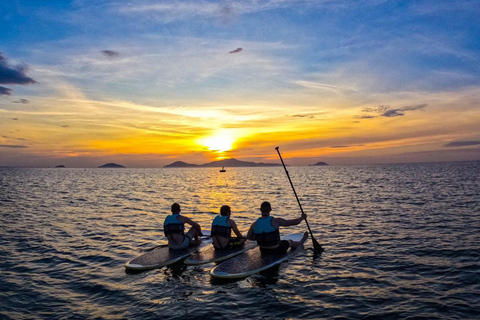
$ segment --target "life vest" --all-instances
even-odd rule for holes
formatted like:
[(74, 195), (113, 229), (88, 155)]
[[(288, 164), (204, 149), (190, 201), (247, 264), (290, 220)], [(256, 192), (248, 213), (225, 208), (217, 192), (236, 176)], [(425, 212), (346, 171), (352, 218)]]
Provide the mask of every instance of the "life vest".
[(270, 216), (265, 218), (259, 218), (257, 219), (255, 227), (253, 231), (255, 239), (260, 246), (272, 246), (280, 244), (280, 235), (279, 230), (274, 228), (271, 223), (273, 218)]
[(222, 236), (227, 238), (231, 238), (231, 232), (232, 228), (231, 227), (228, 223), (228, 216), (223, 216), (219, 215), (217, 216), (216, 216), (212, 223), (211, 231), (211, 235), (214, 236)]
[(179, 221), (178, 222), (178, 218), (179, 214), (174, 214), (167, 216), (164, 222), (164, 233), (166, 237), (170, 234), (176, 233), (179, 234), (184, 235), (184, 224)]

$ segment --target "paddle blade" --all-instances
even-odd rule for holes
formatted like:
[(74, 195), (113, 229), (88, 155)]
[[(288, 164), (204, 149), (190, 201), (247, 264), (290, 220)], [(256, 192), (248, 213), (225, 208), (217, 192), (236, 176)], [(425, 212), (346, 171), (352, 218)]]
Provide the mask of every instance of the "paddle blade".
[(322, 247), (315, 238), (314, 239), (312, 235), (312, 240), (314, 252), (316, 254), (320, 254), (325, 250)]

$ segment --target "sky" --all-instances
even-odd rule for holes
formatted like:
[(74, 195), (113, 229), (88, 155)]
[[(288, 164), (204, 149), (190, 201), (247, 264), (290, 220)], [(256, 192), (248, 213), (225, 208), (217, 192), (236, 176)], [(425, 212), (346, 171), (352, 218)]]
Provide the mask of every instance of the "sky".
[(178, 160), (198, 164), (229, 158), (258, 162), (280, 162), (275, 149), (278, 145), (288, 165), (309, 165), (321, 161), (334, 165), (480, 160), (480, 0), (417, 0), (413, 1), (353, 0), (255, 0), (233, 1), (177, 0), (166, 1), (126, 0), (84, 0), (72, 1), (2, 0), (0, 7), (0, 166), (45, 167), (63, 165), (70, 167), (96, 167), (112, 161), (128, 167), (161, 167)]

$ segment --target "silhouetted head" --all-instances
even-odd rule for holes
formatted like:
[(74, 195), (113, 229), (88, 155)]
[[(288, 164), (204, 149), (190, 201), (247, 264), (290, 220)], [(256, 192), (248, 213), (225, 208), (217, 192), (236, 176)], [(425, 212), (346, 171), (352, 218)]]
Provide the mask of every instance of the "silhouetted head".
[(270, 203), (265, 201), (265, 202), (262, 203), (260, 209), (262, 213), (262, 216), (268, 216), (272, 209), (271, 210), (271, 205)]
[(220, 215), (223, 216), (230, 216), (231, 212), (231, 208), (229, 206), (225, 205), (221, 207), (220, 211)]
[(181, 210), (180, 207), (181, 206), (177, 203), (175, 203), (171, 206), (171, 210), (172, 214), (179, 214)]

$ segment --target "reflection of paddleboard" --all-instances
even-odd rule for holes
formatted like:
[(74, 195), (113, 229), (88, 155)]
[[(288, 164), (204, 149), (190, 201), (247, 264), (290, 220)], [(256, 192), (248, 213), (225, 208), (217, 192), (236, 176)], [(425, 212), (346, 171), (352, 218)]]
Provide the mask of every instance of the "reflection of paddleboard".
[(227, 249), (217, 250), (212, 245), (204, 248), (198, 252), (193, 254), (189, 258), (185, 260), (185, 264), (190, 265), (197, 265), (215, 262), (219, 262), (231, 258), (244, 252), (256, 246), (256, 241), (247, 240), (243, 246), (231, 249)]
[(191, 246), (185, 249), (171, 249), (167, 247), (160, 247), (155, 249), (129, 261), (125, 264), (125, 268), (130, 271), (143, 271), (162, 267), (167, 266), (186, 258), (192, 254), (193, 252), (210, 244), (213, 241), (210, 239), (204, 239), (200, 244), (195, 246)]
[[(259, 247), (254, 248), (221, 263), (211, 270), (210, 274), (213, 278), (226, 279), (233, 279), (244, 278), (277, 265), (291, 257), (294, 253), (299, 252), (301, 247), (292, 250), (291, 247), (286, 253), (280, 254), (262, 254)], [(300, 234), (292, 234), (282, 237), (282, 240), (287, 240), (300, 241), (304, 234), (298, 233)]]

